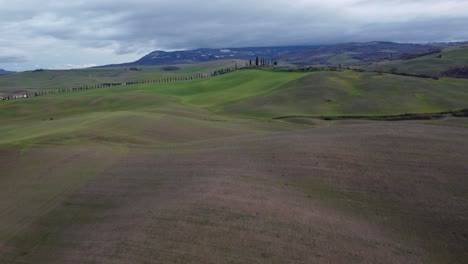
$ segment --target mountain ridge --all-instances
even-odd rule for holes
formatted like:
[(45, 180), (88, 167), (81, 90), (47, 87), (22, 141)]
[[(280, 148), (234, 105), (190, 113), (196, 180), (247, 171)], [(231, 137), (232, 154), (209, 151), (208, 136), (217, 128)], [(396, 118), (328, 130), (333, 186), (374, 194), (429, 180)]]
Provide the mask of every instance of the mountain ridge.
[(141, 66), (151, 66), (173, 64), (189, 64), (205, 62), (216, 60), (236, 59), (249, 60), (255, 60), (256, 56), (272, 59), (279, 55), (294, 51), (316, 47), (314, 46), (278, 46), (276, 47), (253, 47), (231, 48), (221, 48), (217, 49), (211, 48), (202, 48), (190, 50), (172, 51), (167, 51), (157, 50), (153, 51), (133, 62), (118, 64), (105, 65), (100, 67)]
[(99, 66), (96, 68), (141, 66), (153, 66), (177, 64), (190, 64), (216, 60), (234, 59), (249, 60), (255, 61), (256, 57), (279, 61), (283, 63), (296, 65), (341, 64), (351, 64), (373, 62), (386, 59), (399, 59), (403, 54), (407, 54), (419, 53), (439, 48), (448, 47), (454, 45), (461, 45), (467, 42), (447, 43), (431, 43), (425, 44), (405, 43), (401, 43), (386, 41), (373, 41), (369, 42), (354, 42), (324, 45), (282, 46), (250, 47), (234, 48), (202, 48), (190, 50), (170, 51), (155, 50), (133, 62), (118, 64), (114, 64)]
[(8, 71), (3, 69), (0, 69), (0, 75), (6, 74), (10, 74), (15, 72)]

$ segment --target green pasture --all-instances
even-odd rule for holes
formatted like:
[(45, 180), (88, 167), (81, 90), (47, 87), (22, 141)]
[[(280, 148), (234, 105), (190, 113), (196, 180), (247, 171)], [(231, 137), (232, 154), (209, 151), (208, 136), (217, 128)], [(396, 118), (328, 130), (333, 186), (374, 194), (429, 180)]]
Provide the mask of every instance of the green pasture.
[[(334, 72), (296, 73), (276, 72), (261, 70), (242, 70), (213, 78), (172, 83), (124, 86), (65, 93), (20, 100), (4, 101), (0, 103), (0, 144), (44, 144), (77, 143), (85, 141), (125, 142), (132, 144), (170, 143), (187, 141), (219, 136), (234, 135), (249, 132), (301, 128), (285, 121), (273, 121), (273, 118), (286, 116), (309, 117), (357, 115), (369, 116), (414, 113), (437, 112), (468, 108), (468, 81), (446, 78), (438, 80), (373, 73), (358, 73), (350, 71)], [(164, 131), (179, 131), (172, 134)]]
[(243, 66), (245, 62), (240, 60), (223, 60), (196, 64), (174, 65), (176, 70), (165, 70), (166, 66), (139, 66), (107, 68), (94, 68), (63, 70), (48, 70), (24, 72), (0, 76), (0, 96), (3, 89), (8, 88), (33, 90), (56, 89), (98, 84), (107, 83), (115, 83), (139, 81), (148, 81), (162, 78), (179, 76), (183, 77), (188, 76), (193, 76), (199, 74), (208, 74), (216, 70), (228, 67), (234, 68), (236, 63), (240, 66)]
[(251, 116), (269, 117), (290, 116), (335, 116), (358, 115), (387, 115), (411, 113), (437, 112), (460, 109), (468, 107), (468, 81), (464, 80), (448, 79), (437, 80), (393, 75), (389, 74), (363, 73), (357, 73), (349, 71), (343, 72), (323, 72), (313, 73), (303, 78), (295, 80), (268, 94), (225, 105), (223, 111), (234, 114), (241, 114)]
[(389, 71), (393, 69), (400, 73), (419, 74), (434, 76), (440, 76), (440, 73), (447, 70), (451, 67), (464, 65), (468, 65), (468, 46), (464, 46), (460, 47), (448, 48), (439, 53), (432, 54), (408, 60), (392, 61), (387, 61), (378, 63), (370, 67), (371, 70), (381, 69), (387, 71)]
[(174, 109), (182, 109), (186, 112), (200, 111), (223, 114), (270, 118), (289, 115), (332, 116), (334, 115), (379, 115), (445, 111), (466, 108), (468, 100), (468, 81), (459, 79), (443, 78), (439, 80), (374, 73), (358, 73), (350, 71), (334, 72), (297, 73), (275, 72), (263, 70), (243, 70), (209, 79), (172, 83), (137, 85), (105, 88), (59, 94), (34, 98), (0, 102), (0, 116), (4, 123), (26, 120), (40, 120), (94, 112), (131, 110), (140, 109), (147, 111), (156, 111), (170, 112)]

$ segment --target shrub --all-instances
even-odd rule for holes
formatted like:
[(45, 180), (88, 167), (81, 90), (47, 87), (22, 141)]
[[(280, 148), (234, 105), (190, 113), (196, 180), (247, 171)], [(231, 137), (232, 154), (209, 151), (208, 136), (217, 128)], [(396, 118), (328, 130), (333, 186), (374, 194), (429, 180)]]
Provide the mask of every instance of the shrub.
[(468, 79), (468, 65), (463, 65), (465, 66), (457, 66), (449, 68), (448, 70), (441, 73), (442, 77), (443, 76), (458, 78), (464, 78)]

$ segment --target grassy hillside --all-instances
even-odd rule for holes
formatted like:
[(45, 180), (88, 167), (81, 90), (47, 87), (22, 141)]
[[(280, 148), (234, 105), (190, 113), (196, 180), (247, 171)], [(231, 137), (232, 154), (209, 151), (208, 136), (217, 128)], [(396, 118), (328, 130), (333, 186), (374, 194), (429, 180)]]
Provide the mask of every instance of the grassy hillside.
[(0, 102), (0, 263), (329, 263), (454, 263), (468, 258), (467, 248), (468, 186), (467, 178), (468, 134), (466, 117), (422, 122), (327, 121), (311, 119), (293, 122), (272, 118), (287, 115), (318, 115), (377, 114), (437, 111), (467, 107), (468, 88), (466, 80), (443, 79), (437, 80), (382, 74), (343, 72), (289, 73), (258, 70), (241, 70), (214, 78), (174, 83), (113, 87)]
[(377, 69), (381, 69), (387, 71), (391, 71), (393, 68), (396, 72), (414, 74), (422, 74), (432, 76), (440, 76), (440, 73), (449, 69), (450, 67), (464, 65), (468, 65), (468, 46), (463, 46), (459, 47), (456, 47), (444, 49), (442, 52), (416, 58), (415, 59), (399, 61), (392, 61), (382, 62), (372, 66), (370, 69), (376, 70)]
[[(306, 73), (278, 73), (260, 70), (243, 70), (232, 74), (226, 75), (212, 79), (208, 79), (191, 82), (184, 82), (171, 85), (162, 85), (154, 87), (150, 91), (160, 94), (175, 96), (181, 99), (182, 103), (215, 111), (220, 111), (226, 105), (232, 103), (249, 99), (268, 94), (278, 89), (282, 86), (294, 80), (309, 75)], [(142, 86), (143, 89), (150, 89), (150, 86)]]
[(269, 117), (296, 115), (325, 116), (358, 115), (386, 115), (425, 112), (436, 112), (466, 108), (468, 100), (468, 82), (464, 80), (448, 79), (435, 80), (386, 74), (366, 73), (348, 72), (322, 72), (314, 73), (289, 83), (269, 94), (226, 105), (223, 110), (230, 113)]
[(289, 82), (307, 75), (307, 73), (280, 73), (258, 70), (244, 70), (231, 74), (223, 75), (215, 78), (173, 83), (169, 83), (125, 86), (58, 94), (50, 96), (23, 100), (1, 102), (1, 116), (6, 120), (36, 119), (67, 116), (74, 114), (98, 111), (107, 111), (137, 109), (151, 109), (155, 108), (169, 110), (167, 103), (171, 101), (194, 107), (217, 111), (227, 104), (257, 96), (267, 94), (279, 88)]
[[(264, 124), (254, 125), (231, 117), (221, 116), (213, 112), (221, 109), (224, 105), (244, 99), (268, 93), (293, 80), (303, 77), (305, 73), (280, 73), (252, 70), (247, 70), (210, 79), (155, 85), (141, 85), (107, 88), (53, 95), (22, 100), (4, 101), (0, 103), (0, 117), (2, 123), (0, 144), (19, 144), (24, 141), (28, 145), (43, 142), (47, 142), (52, 138), (58, 142), (62, 139), (65, 141), (78, 142), (83, 139), (96, 138), (105, 134), (109, 141), (117, 141), (124, 138), (137, 142), (171, 142), (171, 138), (187, 133), (187, 137), (193, 139), (199, 137), (181, 128), (181, 134), (165, 134), (165, 127), (160, 125), (168, 125), (174, 128), (183, 124), (190, 124), (192, 131), (200, 127), (200, 134), (204, 138), (213, 138), (217, 132), (222, 135), (235, 134), (241, 131), (251, 131), (263, 130)], [(159, 129), (163, 133), (162, 138), (146, 138), (147, 129), (153, 133)], [(213, 132), (202, 133), (203, 127), (211, 128)], [(160, 122), (161, 118), (166, 121)]]
[(209, 79), (172, 83), (126, 86), (59, 94), (42, 98), (28, 99), (20, 101), (2, 102), (0, 116), (7, 120), (17, 120), (34, 118), (45, 119), (83, 112), (125, 110), (140, 108), (147, 109), (155, 108), (168, 110), (167, 104), (181, 104), (199, 109), (204, 109), (219, 114), (227, 114), (241, 116), (269, 118), (284, 116), (335, 116), (358, 115), (393, 115), (409, 113), (436, 112), (461, 109), (468, 107), (468, 80), (445, 78), (438, 80), (374, 73), (358, 73), (350, 71), (338, 72), (295, 73), (275, 72), (260, 70), (242, 70), (237, 72)]
[(98, 84), (112, 82), (125, 82), (151, 80), (175, 75), (186, 76), (194, 75), (200, 73), (210, 73), (218, 69), (226, 67), (234, 67), (236, 63), (241, 67), (245, 62), (238, 60), (221, 60), (197, 64), (181, 65), (173, 65), (176, 67), (160, 66), (126, 67), (116, 68), (93, 68), (66, 70), (50, 70), (23, 72), (0, 76), (0, 93), (11, 91), (11, 88), (18, 89), (40, 90), (43, 89), (55, 89), (73, 87), (84, 85)]

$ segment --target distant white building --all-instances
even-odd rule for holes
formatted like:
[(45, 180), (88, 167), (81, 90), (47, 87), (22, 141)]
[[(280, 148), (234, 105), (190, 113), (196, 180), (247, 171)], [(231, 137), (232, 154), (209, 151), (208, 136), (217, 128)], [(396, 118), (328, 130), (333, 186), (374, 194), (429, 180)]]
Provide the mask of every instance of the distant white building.
[(14, 95), (13, 98), (14, 99), (19, 99), (26, 98), (29, 96), (26, 94), (16, 94), (18, 95)]

